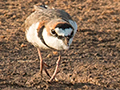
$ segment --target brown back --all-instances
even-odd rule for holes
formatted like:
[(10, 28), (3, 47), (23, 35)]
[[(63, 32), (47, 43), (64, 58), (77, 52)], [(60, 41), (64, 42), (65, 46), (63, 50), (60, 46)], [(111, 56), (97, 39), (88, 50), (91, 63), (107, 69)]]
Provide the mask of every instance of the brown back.
[(34, 23), (40, 22), (47, 21), (46, 24), (50, 21), (54, 19), (62, 19), (68, 22), (68, 20), (72, 20), (72, 19), (69, 14), (64, 11), (65, 10), (51, 9), (47, 9), (39, 6), (35, 6), (35, 12), (34, 12), (30, 15), (29, 15), (25, 21), (24, 25), (25, 29), (25, 30), (29, 30), (27, 29)]

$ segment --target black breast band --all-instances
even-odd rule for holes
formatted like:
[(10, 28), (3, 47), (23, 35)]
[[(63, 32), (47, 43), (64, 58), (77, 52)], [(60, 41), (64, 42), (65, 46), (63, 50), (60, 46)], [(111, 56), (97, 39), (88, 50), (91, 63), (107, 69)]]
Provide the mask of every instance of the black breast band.
[(44, 45), (45, 45), (49, 48), (55, 50), (57, 49), (53, 48), (46, 44), (46, 43), (42, 35), (43, 30), (45, 26), (42, 26), (42, 29), (41, 27), (38, 33), (38, 36)]

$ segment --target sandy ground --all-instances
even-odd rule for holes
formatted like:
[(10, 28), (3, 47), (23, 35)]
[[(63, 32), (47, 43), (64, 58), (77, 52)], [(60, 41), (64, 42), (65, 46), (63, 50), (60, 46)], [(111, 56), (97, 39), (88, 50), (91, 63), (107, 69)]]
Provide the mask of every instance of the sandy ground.
[[(120, 0), (0, 0), (0, 90), (34, 90), (38, 89), (59, 90), (74, 90), (72, 89), (79, 90), (120, 90)], [(33, 11), (33, 5), (37, 4), (45, 4), (51, 7), (54, 7), (58, 9), (62, 9), (68, 12), (77, 23), (78, 25), (78, 30), (71, 46), (69, 51), (62, 51), (62, 61), (60, 62), (60, 66), (59, 71), (57, 75), (58, 82), (52, 82), (51, 84), (46, 82), (50, 78), (44, 73), (42, 81), (39, 77), (33, 80), (37, 72), (39, 72), (39, 60), (36, 48), (26, 41), (25, 34), (24, 34), (22, 25), (24, 22), (27, 16), (31, 14)], [(55, 67), (55, 63), (59, 54), (54, 51), (42, 51), (42, 55), (45, 62), (52, 66), (48, 70), (52, 73)]]

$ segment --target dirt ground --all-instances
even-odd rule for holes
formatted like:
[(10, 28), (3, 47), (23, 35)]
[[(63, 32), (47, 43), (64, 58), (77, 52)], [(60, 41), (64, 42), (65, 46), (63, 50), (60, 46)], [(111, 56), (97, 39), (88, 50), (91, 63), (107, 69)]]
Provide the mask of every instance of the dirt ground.
[[(0, 0), (0, 90), (34, 90), (38, 89), (57, 90), (74, 90), (72, 89), (79, 90), (120, 90), (120, 0)], [(52, 83), (46, 83), (49, 78), (44, 73), (42, 81), (40, 77), (34, 78), (37, 72), (39, 72), (39, 60), (36, 48), (26, 41), (25, 34), (24, 34), (22, 25), (28, 15), (30, 15), (34, 10), (32, 6), (36, 4), (45, 4), (51, 7), (57, 8), (58, 9), (62, 9), (68, 12), (77, 23), (78, 25), (78, 30), (71, 46), (68, 51), (62, 51), (62, 61), (60, 62), (60, 66), (59, 71), (56, 77), (58, 80), (58, 82), (53, 81)], [(42, 51), (42, 55), (45, 62), (49, 64), (52, 68), (48, 69), (51, 74), (55, 68), (55, 63), (58, 57), (59, 52), (53, 51), (47, 50), (49, 51)]]

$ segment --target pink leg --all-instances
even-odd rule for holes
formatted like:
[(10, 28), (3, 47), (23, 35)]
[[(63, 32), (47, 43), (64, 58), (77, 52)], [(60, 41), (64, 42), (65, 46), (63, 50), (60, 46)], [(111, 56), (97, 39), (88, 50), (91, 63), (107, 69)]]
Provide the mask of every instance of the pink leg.
[(57, 62), (56, 63), (56, 67), (54, 72), (52, 76), (52, 78), (50, 75), (47, 70), (44, 66), (44, 65), (48, 67), (49, 67), (45, 62), (44, 64), (41, 54), (39, 47), (37, 50), (38, 50), (38, 54), (40, 59), (40, 73), (42, 77), (42, 73), (43, 69), (44, 69), (46, 73), (50, 78), (49, 82), (50, 82), (55, 78), (57, 80), (55, 77), (57, 73), (59, 65), (61, 58), (61, 56), (59, 56)]
[(37, 51), (38, 49), (38, 53), (40, 60), (40, 73), (42, 77), (42, 73), (43, 69), (44, 69), (47, 75), (51, 78), (51, 77), (48, 72), (46, 68), (45, 69), (44, 65), (48, 67), (50, 67), (44, 62), (43, 61), (40, 50), (38, 47)]
[(43, 61), (40, 50), (41, 49), (37, 48), (39, 57), (40, 59), (40, 73), (42, 76), (43, 65)]
[(49, 77), (51, 78), (51, 77), (46, 68), (44, 66), (44, 70)]
[(50, 82), (54, 79), (57, 73), (59, 65), (61, 58), (61, 56), (59, 56), (57, 62), (56, 63), (56, 67), (54, 72), (52, 76), (49, 81)]

